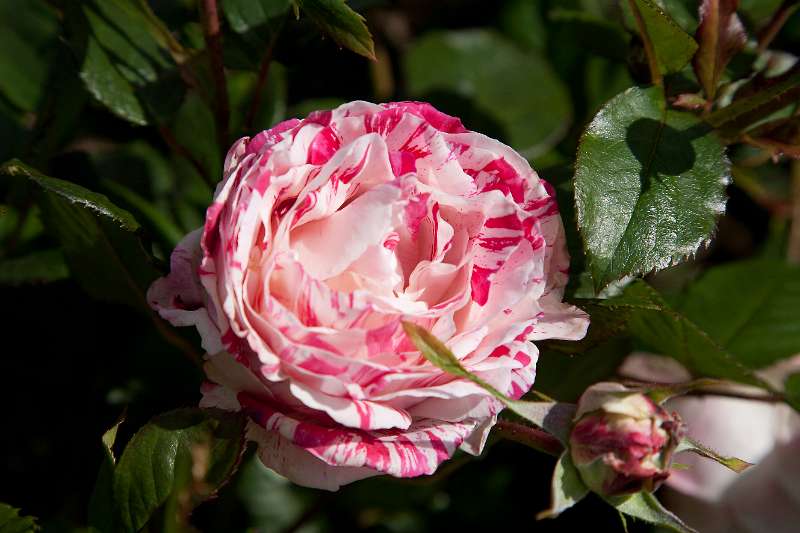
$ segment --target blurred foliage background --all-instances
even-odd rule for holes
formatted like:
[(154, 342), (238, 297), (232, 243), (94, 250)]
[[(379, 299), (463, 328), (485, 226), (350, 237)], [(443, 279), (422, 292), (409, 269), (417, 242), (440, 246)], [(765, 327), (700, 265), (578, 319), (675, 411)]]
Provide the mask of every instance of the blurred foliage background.
[[(297, 20), (287, 0), (221, 0), (222, 50), (230, 112), (228, 124), (219, 121), (215, 82), (197, 3), (192, 0), (51, 0), (0, 0), (0, 162), (16, 157), (47, 174), (104, 194), (137, 217), (143, 235), (162, 264), (182, 235), (200, 226), (220, 174), (224, 146), (284, 119), (352, 100), (425, 100), (461, 119), (467, 127), (501, 139), (527, 157), (542, 176), (556, 185), (577, 273), (582, 272), (582, 253), (574, 218), (571, 178), (579, 137), (599, 108), (614, 95), (648, 77), (642, 48), (618, 3), (604, 0), (398, 0), (352, 0), (348, 5), (363, 15), (374, 40), (374, 61), (343, 48), (320, 32), (306, 13)], [(104, 291), (113, 276), (104, 266), (92, 266), (93, 291), (69, 274), (82, 266), (65, 258), (64, 242), (54, 238), (30, 189), (6, 177), (0, 183), (0, 275), (4, 346), (0, 367), (4, 430), (0, 446), (0, 499), (39, 518), (46, 531), (81, 531), (87, 524), (86, 507), (103, 454), (99, 438), (125, 411), (120, 442), (155, 414), (175, 407), (197, 405), (201, 375), (191, 360), (199, 346), (194, 332), (168, 331), (147, 311)], [(189, 524), (200, 531), (336, 531), (541, 530), (620, 529), (617, 512), (593, 497), (555, 521), (534, 522), (535, 513), (547, 507), (552, 459), (510, 442), (492, 441), (480, 459), (459, 455), (432, 478), (406, 481), (383, 478), (360, 482), (330, 494), (295, 487), (247, 455), (238, 474), (216, 498), (198, 507)], [(707, 266), (752, 257), (785, 258), (790, 229), (792, 176), (800, 174), (799, 163), (781, 159), (773, 164), (768, 153), (742, 144), (730, 150), (735, 180), (714, 241), (691, 260), (648, 278), (669, 299), (678, 299), (682, 289)], [(589, 356), (571, 357), (554, 348), (543, 350), (537, 387), (561, 400), (573, 400), (591, 382), (611, 375), (632, 347), (626, 339), (605, 344)], [(739, 13), (751, 36), (764, 26), (782, 0), (742, 0)], [(800, 48), (800, 12), (795, 11), (774, 41), (773, 48), (787, 51), (773, 60), (791, 62)], [(664, 8), (690, 34), (698, 25), (695, 0), (663, 0)], [(727, 77), (751, 69), (755, 54), (742, 53), (728, 68)], [(586, 295), (587, 287), (577, 275), (571, 294)]]

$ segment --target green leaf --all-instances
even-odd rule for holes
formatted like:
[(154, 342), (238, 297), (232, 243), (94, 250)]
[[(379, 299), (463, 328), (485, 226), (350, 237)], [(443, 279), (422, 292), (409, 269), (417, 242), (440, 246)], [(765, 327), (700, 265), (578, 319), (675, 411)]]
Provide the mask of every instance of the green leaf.
[(693, 68), (708, 99), (714, 100), (721, 75), (731, 58), (743, 48), (747, 38), (744, 28), (736, 13), (738, 0), (703, 0), (700, 9), (700, 23), (696, 35), (699, 47), (693, 59)]
[(629, 0), (640, 33), (651, 65), (651, 71), (654, 75), (654, 82), (660, 83), (659, 76), (678, 72), (690, 61), (698, 47), (697, 43), (659, 6), (652, 0)]
[(711, 459), (737, 473), (741, 473), (753, 465), (753, 464), (738, 458), (725, 456), (721, 455), (712, 449), (696, 441), (689, 438), (683, 438), (676, 449), (675, 453), (686, 451), (694, 453), (706, 458)]
[(480, 386), (499, 400), (512, 412), (547, 431), (566, 445), (572, 425), (575, 409), (575, 405), (552, 402), (531, 402), (511, 399), (488, 383), (483, 380), (463, 367), (457, 357), (439, 340), (425, 329), (412, 323), (403, 321), (403, 326), (405, 333), (426, 359), (439, 368), (455, 376), (467, 379)]
[(778, 260), (764, 260), (758, 259), (727, 264), (710, 269), (699, 279), (690, 285), (682, 304), (680, 311), (743, 364), (756, 369), (768, 366), (780, 360), (800, 353), (800, 313), (797, 306), (800, 301), (800, 268)]
[(100, 1), (90, 0), (79, 5), (69, 4), (65, 12), (70, 43), (78, 56), (80, 64), (80, 76), (90, 93), (101, 103), (118, 116), (137, 125), (144, 125), (149, 122), (148, 113), (158, 118), (169, 115), (176, 109), (184, 88), (178, 76), (175, 63), (166, 49), (166, 41), (154, 38), (157, 29), (143, 12), (129, 0)]
[(374, 42), (362, 16), (351, 9), (344, 0), (296, 0), (297, 4), (305, 15), (309, 17), (317, 26), (337, 44), (367, 58), (375, 60)]
[(725, 200), (724, 189), (729, 180), (729, 164), (720, 143), (694, 115), (667, 108), (660, 89), (634, 87), (615, 97), (595, 116), (582, 137), (577, 156), (575, 180), (575, 197), (578, 221), (596, 291), (624, 276), (641, 274), (668, 266), (695, 252), (699, 246), (710, 238), (717, 216), (724, 210)]
[(695, 530), (688, 526), (675, 515), (663, 507), (653, 494), (645, 492), (640, 492), (623, 499), (609, 500), (609, 503), (626, 515), (639, 519), (652, 524), (683, 533), (696, 533)]
[(670, 307), (663, 299), (659, 293), (643, 281), (638, 280), (627, 287), (623, 295), (603, 302), (602, 305), (627, 308), (631, 311), (628, 320), (628, 331), (655, 352), (675, 358), (694, 373), (698, 375), (728, 379), (771, 389), (766, 383), (755, 376), (752, 371), (743, 365), (694, 323)]
[(114, 205), (103, 195), (95, 193), (73, 183), (46, 176), (17, 160), (13, 160), (0, 167), (0, 174), (25, 179), (37, 186), (41, 194), (40, 204), (46, 228), (60, 243), (71, 272), (87, 292), (98, 299), (123, 303), (149, 312), (144, 295), (150, 284), (159, 274), (138, 235), (140, 226), (130, 213)]
[(177, 141), (190, 152), (205, 170), (206, 174), (216, 180), (221, 178), (222, 172), (222, 164), (221, 155), (216, 140), (216, 124), (213, 111), (194, 90), (186, 93), (185, 98), (174, 118), (173, 129)]
[(601, 18), (583, 10), (572, 10), (560, 8), (556, 8), (549, 12), (549, 19), (555, 24), (559, 32), (565, 29), (577, 38), (575, 45), (594, 54), (623, 63), (627, 59), (629, 38), (621, 26), (607, 19)]
[(561, 456), (556, 464), (553, 475), (551, 487), (551, 504), (549, 509), (541, 512), (537, 515), (537, 519), (548, 518), (554, 518), (583, 499), (589, 493), (589, 489), (582, 481), (579, 474), (570, 457), (569, 451), (565, 451)]
[(800, 100), (800, 65), (794, 67), (784, 74), (766, 80), (763, 87), (753, 94), (734, 99), (730, 105), (721, 108), (710, 114), (706, 119), (709, 124), (716, 128), (721, 130), (724, 135), (733, 136), (767, 117), (776, 111)]
[(19, 516), (19, 510), (4, 503), (0, 503), (0, 532), (5, 533), (27, 533), (41, 530), (36, 523), (35, 518), (28, 516)]
[(48, 69), (48, 62), (52, 58), (58, 27), (57, 13), (42, 0), (4, 0), (0, 5), (0, 48), (3, 52), (0, 56), (0, 95), (8, 99), (14, 106), (24, 111), (34, 111), (43, 96)]
[(26, 284), (39, 283), (46, 283), (69, 278), (69, 270), (65, 262), (64, 256), (59, 249), (35, 251), (23, 256), (0, 260), (0, 285), (18, 286)]
[(417, 98), (425, 99), (444, 111), (461, 117), (468, 128), (502, 139), (526, 157), (531, 158), (543, 154), (565, 136), (571, 122), (572, 110), (567, 89), (555, 74), (545, 59), (534, 51), (524, 52), (501, 36), (487, 30), (466, 30), (429, 33), (413, 43), (405, 57), (404, 62), (409, 92)]
[(288, 11), (292, 0), (222, 0), (222, 10), (232, 30), (237, 33), (246, 33), (269, 23), (271, 19), (285, 15)]
[[(625, 326), (624, 320), (620, 320), (618, 329), (608, 330), (608, 334), (616, 334), (619, 338), (585, 350), (568, 351), (568, 342), (563, 342), (564, 352), (554, 350), (550, 342), (541, 347), (541, 356), (537, 364), (536, 389), (560, 401), (576, 402), (587, 387), (594, 383), (607, 380), (614, 375), (617, 369), (632, 350), (629, 341), (623, 337)], [(624, 311), (603, 310), (609, 313), (627, 316)], [(591, 313), (591, 328), (596, 328), (595, 313)]]
[(156, 417), (136, 433), (126, 447), (115, 469), (113, 490), (116, 515), (120, 530), (134, 532), (142, 528), (159, 508), (174, 494), (184, 494), (187, 511), (216, 492), (230, 477), (236, 469), (245, 445), (244, 436), (245, 418), (238, 414), (196, 409), (179, 409)]
[(114, 531), (113, 498), (113, 481), (115, 462), (114, 454), (112, 449), (116, 439), (118, 428), (125, 418), (121, 417), (110, 429), (105, 432), (101, 438), (103, 456), (88, 507), (88, 517), (89, 525), (100, 532)]

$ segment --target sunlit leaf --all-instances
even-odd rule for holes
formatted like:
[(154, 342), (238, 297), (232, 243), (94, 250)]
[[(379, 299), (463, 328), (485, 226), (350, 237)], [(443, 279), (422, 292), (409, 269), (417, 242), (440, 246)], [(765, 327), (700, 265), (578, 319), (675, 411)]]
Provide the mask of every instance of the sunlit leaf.
[(687, 438), (681, 440), (674, 453), (685, 451), (694, 453), (723, 465), (736, 473), (740, 473), (753, 465), (747, 461), (734, 457), (723, 456), (712, 449), (694, 440)]
[(640, 492), (630, 496), (625, 497), (620, 500), (609, 500), (609, 502), (621, 512), (631, 517), (659, 526), (675, 531), (683, 533), (697, 533), (695, 530), (686, 525), (681, 519), (663, 507), (653, 494), (645, 492)]
[(4, 503), (0, 503), (0, 532), (5, 533), (28, 533), (40, 530), (35, 518), (28, 516), (20, 516), (19, 510)]
[(710, 238), (718, 215), (724, 210), (726, 185), (729, 179), (729, 165), (722, 145), (694, 115), (668, 108), (658, 88), (631, 88), (613, 99), (597, 114), (582, 137), (576, 162), (575, 195), (578, 222), (587, 254), (588, 264), (596, 290), (623, 276), (641, 274), (668, 266), (695, 252), (699, 246)]

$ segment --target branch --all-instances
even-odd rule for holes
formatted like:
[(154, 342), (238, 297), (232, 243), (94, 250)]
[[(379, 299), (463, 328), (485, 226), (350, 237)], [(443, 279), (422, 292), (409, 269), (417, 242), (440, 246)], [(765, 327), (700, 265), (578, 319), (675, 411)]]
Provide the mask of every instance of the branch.
[(279, 36), (287, 17), (283, 17), (271, 37), (261, 62), (257, 80), (251, 105), (248, 111), (244, 125), (246, 132), (252, 129), (255, 119), (261, 106), (262, 94), (267, 81), (275, 47)]
[(763, 53), (771, 43), (785, 23), (797, 8), (800, 7), (798, 0), (785, 0), (774, 14), (768, 23), (759, 33), (758, 52)]
[(540, 451), (556, 457), (560, 456), (564, 449), (559, 440), (543, 430), (520, 423), (503, 419), (499, 419), (492, 432), (497, 436), (520, 443)]
[(202, 0), (201, 9), (206, 44), (208, 52), (212, 76), (215, 88), (215, 113), (218, 142), (224, 155), (228, 148), (229, 122), (230, 108), (224, 68), (220, 24), (217, 0)]

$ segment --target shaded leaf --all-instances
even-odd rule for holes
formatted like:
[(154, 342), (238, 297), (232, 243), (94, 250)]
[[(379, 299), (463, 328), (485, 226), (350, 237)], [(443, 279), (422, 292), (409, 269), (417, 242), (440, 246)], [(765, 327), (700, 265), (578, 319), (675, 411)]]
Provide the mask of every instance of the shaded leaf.
[(621, 512), (627, 515), (655, 525), (661, 526), (671, 530), (683, 533), (696, 533), (695, 530), (688, 526), (675, 515), (663, 507), (653, 494), (645, 492), (640, 492), (620, 500), (609, 500), (609, 502)]
[(0, 532), (5, 533), (27, 533), (40, 530), (35, 518), (28, 516), (19, 516), (19, 510), (4, 503), (0, 503)]
[(556, 24), (560, 32), (564, 28), (571, 30), (578, 40), (575, 44), (581, 49), (622, 63), (627, 59), (629, 37), (621, 26), (610, 21), (593, 15), (587, 11), (556, 8), (549, 12), (549, 19)]
[(166, 42), (155, 39), (152, 35), (159, 33), (142, 11), (129, 0), (117, 0), (104, 2), (90, 0), (79, 5), (69, 4), (65, 12), (70, 42), (80, 62), (80, 76), (90, 93), (116, 115), (137, 125), (146, 125), (149, 121), (148, 114), (160, 119), (174, 113), (184, 89), (176, 70), (176, 66), (168, 51), (164, 49)]
[(233, 31), (239, 33), (245, 33), (258, 28), (269, 23), (271, 19), (282, 16), (287, 14), (292, 0), (222, 0), (222, 11), (230, 26)]
[(69, 277), (69, 271), (62, 252), (56, 249), (35, 251), (23, 256), (0, 260), (0, 284), (12, 286), (34, 283), (44, 283), (62, 280)]
[(695, 252), (699, 246), (710, 238), (717, 216), (724, 210), (725, 200), (724, 190), (729, 178), (729, 165), (721, 144), (694, 115), (668, 108), (659, 88), (644, 89), (634, 87), (615, 97), (595, 116), (582, 137), (576, 162), (575, 193), (577, 216), (595, 289), (599, 291), (610, 282), (624, 276), (641, 274), (668, 266)]
[(724, 466), (739, 474), (754, 464), (735, 457), (729, 457), (721, 455), (710, 448), (696, 441), (689, 438), (683, 438), (676, 449), (675, 453), (686, 451), (691, 452), (712, 460)]
[(113, 500), (113, 481), (115, 462), (113, 448), (116, 438), (118, 429), (123, 420), (122, 416), (113, 426), (102, 435), (101, 440), (103, 451), (102, 459), (88, 507), (88, 520), (90, 526), (101, 532), (114, 531)]
[(569, 451), (565, 451), (561, 456), (556, 464), (552, 478), (551, 489), (551, 501), (550, 508), (537, 514), (537, 519), (548, 518), (554, 518), (583, 499), (589, 493), (589, 489), (582, 481), (578, 472), (570, 457)]
[(14, 106), (24, 111), (35, 111), (44, 93), (49, 61), (53, 55), (54, 43), (57, 37), (58, 21), (55, 11), (42, 0), (4, 0), (0, 5), (0, 48), (3, 52), (0, 56), (0, 95), (8, 99)]
[(800, 372), (797, 372), (788, 376), (784, 382), (785, 394), (789, 403), (796, 405), (800, 405)]
[(115, 469), (113, 490), (116, 515), (120, 529), (124, 531), (139, 531), (149, 520), (155, 511), (177, 492), (184, 492), (189, 509), (215, 493), (230, 477), (236, 469), (245, 444), (244, 435), (245, 418), (241, 414), (195, 409), (179, 409), (156, 417), (136, 433), (126, 447)]
[(60, 243), (71, 272), (87, 292), (98, 299), (122, 303), (148, 311), (144, 295), (150, 284), (158, 275), (151, 258), (139, 238), (140, 226), (131, 214), (113, 204), (103, 195), (93, 192), (73, 183), (46, 176), (16, 159), (0, 167), (0, 174), (25, 179), (36, 185), (41, 193), (40, 203), (46, 228)]
[(406, 54), (404, 63), (409, 92), (416, 97), (429, 101), (444, 111), (461, 117), (467, 127), (503, 139), (524, 156), (529, 158), (541, 155), (563, 138), (571, 121), (572, 111), (567, 89), (543, 57), (534, 52), (524, 52), (502, 37), (487, 30), (466, 30), (430, 33), (417, 40)]
[(769, 389), (768, 385), (754, 375), (752, 371), (743, 365), (695, 324), (669, 306), (655, 290), (643, 281), (635, 281), (625, 291), (622, 296), (608, 300), (605, 305), (630, 307), (631, 311), (628, 322), (628, 331), (655, 352), (673, 357), (696, 374), (705, 376), (722, 378), (763, 387)]
[(695, 35), (699, 47), (693, 59), (693, 67), (707, 98), (712, 101), (715, 96), (720, 77), (731, 58), (743, 48), (747, 38), (745, 30), (736, 13), (739, 0), (704, 0), (699, 8), (700, 18), (700, 24)]
[(575, 409), (575, 405), (552, 402), (531, 402), (511, 399), (488, 383), (464, 368), (456, 356), (440, 341), (425, 329), (409, 322), (404, 321), (403, 326), (405, 333), (426, 359), (441, 369), (455, 376), (467, 379), (480, 386), (495, 397), (512, 412), (547, 431), (566, 445), (572, 425)]
[(365, 57), (375, 60), (374, 44), (370, 33), (362, 16), (351, 9), (344, 0), (295, 0), (303, 13), (307, 16), (327, 35), (337, 44)]
[(694, 39), (681, 28), (661, 7), (652, 0), (629, 0), (632, 11), (647, 54), (654, 83), (660, 84), (662, 75), (679, 72), (691, 59), (698, 47)]
[(734, 262), (710, 269), (699, 279), (690, 285), (680, 308), (681, 312), (736, 358), (742, 364), (755, 369), (766, 367), (780, 360), (800, 353), (800, 313), (797, 306), (800, 301), (800, 268), (778, 260), (759, 260)]

